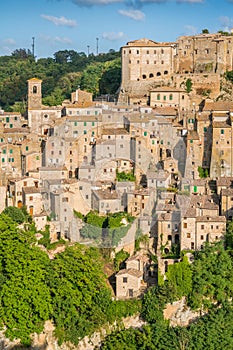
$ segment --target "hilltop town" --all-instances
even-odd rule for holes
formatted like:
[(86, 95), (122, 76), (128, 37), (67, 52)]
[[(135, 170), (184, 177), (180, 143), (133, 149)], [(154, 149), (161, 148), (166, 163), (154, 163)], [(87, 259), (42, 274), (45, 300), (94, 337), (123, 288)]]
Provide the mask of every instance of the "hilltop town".
[[(174, 43), (159, 43), (145, 38), (129, 42), (122, 48), (122, 79), (117, 101), (109, 102), (102, 100), (94, 101), (91, 93), (78, 89), (71, 94), (70, 100), (64, 100), (61, 106), (48, 107), (42, 104), (42, 80), (34, 77), (28, 80), (28, 94), (27, 115), (23, 116), (19, 113), (0, 111), (0, 139), (1, 167), (0, 171), (1, 211), (10, 206), (20, 207), (25, 206), (32, 217), (39, 232), (49, 226), (51, 241), (62, 238), (71, 242), (78, 242), (89, 245), (112, 248), (114, 254), (123, 250), (129, 253), (125, 268), (116, 273), (116, 298), (129, 298), (138, 296), (148, 285), (156, 283), (154, 265), (148, 255), (157, 256), (160, 273), (164, 276), (170, 264), (180, 261), (180, 252), (186, 252), (191, 262), (193, 252), (202, 248), (206, 242), (215, 242), (224, 238), (227, 221), (233, 218), (233, 101), (230, 88), (223, 87), (224, 74), (233, 70), (233, 36), (218, 33), (181, 37)], [(91, 212), (100, 217), (121, 217), (120, 225), (113, 233), (110, 227), (96, 227), (83, 219)], [(139, 249), (135, 254), (135, 241), (139, 242)]]

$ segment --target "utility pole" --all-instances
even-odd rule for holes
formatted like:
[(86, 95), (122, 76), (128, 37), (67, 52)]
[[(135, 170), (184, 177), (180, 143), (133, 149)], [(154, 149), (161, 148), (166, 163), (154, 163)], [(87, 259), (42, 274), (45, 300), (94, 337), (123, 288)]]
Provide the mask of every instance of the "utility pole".
[(34, 59), (35, 57), (35, 37), (32, 37), (32, 55)]
[(99, 38), (97, 36), (96, 40), (97, 44), (96, 42), (96, 53), (98, 56), (98, 52), (99, 48), (98, 45)]

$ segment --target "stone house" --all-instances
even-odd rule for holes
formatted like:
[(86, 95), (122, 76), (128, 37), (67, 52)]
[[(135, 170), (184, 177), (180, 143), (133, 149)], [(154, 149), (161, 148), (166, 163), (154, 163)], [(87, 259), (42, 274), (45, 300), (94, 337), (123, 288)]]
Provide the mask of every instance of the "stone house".
[(172, 245), (181, 243), (180, 242), (180, 229), (181, 213), (179, 210), (169, 211), (165, 213), (161, 213), (158, 217), (157, 222), (157, 227), (158, 247), (156, 248), (160, 249), (160, 245), (165, 247), (163, 253), (167, 254), (171, 252)]
[(120, 270), (116, 275), (116, 298), (119, 299), (123, 299), (132, 298), (136, 297), (140, 295), (140, 290), (143, 284), (143, 272), (139, 270), (133, 269), (123, 269), (125, 270)]
[(148, 192), (150, 191), (147, 189), (140, 189), (132, 192), (128, 192), (127, 195), (127, 212), (131, 215), (136, 217), (137, 216), (142, 215), (143, 212), (147, 212), (151, 213), (152, 207), (151, 199), (153, 196), (153, 191)]
[(139, 252), (127, 259), (125, 263), (126, 263), (126, 268), (127, 270), (131, 269), (136, 270), (143, 272), (143, 279), (145, 282), (148, 276), (148, 269), (150, 264), (150, 260), (148, 256)]
[(29, 214), (32, 216), (35, 214), (36, 215), (41, 214), (44, 208), (43, 207), (42, 195), (41, 190), (40, 188), (33, 186), (29, 186), (27, 187), (23, 187), (22, 190), (22, 197), (23, 205), (25, 205)]
[(180, 246), (181, 250), (194, 250), (201, 249), (205, 241), (210, 242), (222, 239), (225, 233), (226, 227), (226, 218), (223, 216), (219, 216), (219, 201), (218, 196), (198, 195), (193, 195), (189, 206), (187, 210), (183, 215), (181, 219), (181, 241)]
[(220, 213), (221, 215), (226, 217), (227, 220), (232, 220), (233, 216), (233, 188), (230, 188), (226, 189), (222, 189), (220, 195)]
[(156, 171), (148, 170), (146, 175), (147, 177), (147, 184), (148, 188), (153, 188), (157, 189), (162, 188), (168, 188), (171, 184), (171, 173), (170, 173), (167, 171), (162, 170)]
[(92, 209), (98, 211), (98, 213), (104, 215), (107, 213), (113, 213), (123, 211), (123, 209), (121, 205), (121, 199), (116, 191), (110, 190), (112, 189), (105, 190), (101, 189), (103, 190), (93, 190), (92, 193)]
[(16, 178), (9, 178), (8, 183), (8, 185), (7, 206), (14, 206), (20, 208), (21, 208), (24, 203), (25, 205), (23, 198), (23, 189), (27, 187), (31, 187), (30, 188), (34, 187), (38, 189), (39, 188), (41, 184), (39, 179), (35, 177), (25, 176), (24, 177)]
[(175, 107), (179, 110), (185, 110), (189, 109), (190, 105), (189, 97), (187, 93), (184, 90), (175, 88), (168, 86), (164, 86), (156, 88), (150, 91), (150, 106), (157, 107)]

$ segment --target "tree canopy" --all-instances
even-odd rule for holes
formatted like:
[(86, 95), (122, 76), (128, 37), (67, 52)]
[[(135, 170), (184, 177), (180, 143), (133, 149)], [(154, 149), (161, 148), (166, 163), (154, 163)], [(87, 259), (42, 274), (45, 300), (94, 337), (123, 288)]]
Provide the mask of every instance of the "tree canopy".
[(83, 52), (77, 52), (73, 50), (66, 50), (55, 52), (54, 57), (42, 58), (35, 60), (30, 50), (22, 49), (18, 49), (13, 52), (11, 56), (0, 56), (0, 106), (7, 111), (12, 111), (14, 103), (18, 103), (24, 104), (27, 99), (27, 80), (33, 77), (36, 77), (43, 80), (42, 91), (44, 104), (53, 105), (58, 105), (65, 99), (70, 97), (70, 93), (76, 90), (79, 86), (83, 89), (93, 93), (94, 97), (100, 94), (115, 94), (120, 84), (120, 77), (121, 73), (120, 66), (120, 52), (112, 52), (101, 54), (96, 56), (92, 54), (88, 56)]

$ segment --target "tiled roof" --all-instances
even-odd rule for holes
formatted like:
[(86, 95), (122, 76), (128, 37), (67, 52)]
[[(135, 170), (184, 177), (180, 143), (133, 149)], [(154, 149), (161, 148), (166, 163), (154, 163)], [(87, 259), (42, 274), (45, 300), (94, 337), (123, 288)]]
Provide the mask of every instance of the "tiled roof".
[(120, 270), (116, 275), (117, 276), (127, 275), (131, 275), (131, 276), (139, 278), (143, 276), (143, 272), (138, 270), (132, 269), (122, 269), (124, 270)]

